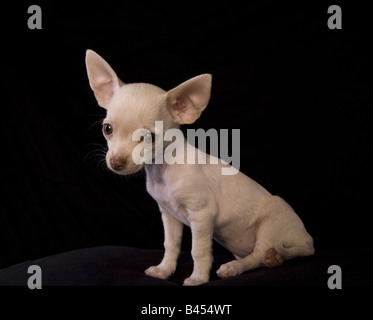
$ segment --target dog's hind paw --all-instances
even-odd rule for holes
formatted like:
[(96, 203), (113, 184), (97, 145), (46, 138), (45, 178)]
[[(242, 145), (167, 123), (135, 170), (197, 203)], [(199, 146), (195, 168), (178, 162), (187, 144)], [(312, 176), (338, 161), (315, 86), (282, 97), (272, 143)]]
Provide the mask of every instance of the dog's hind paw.
[(221, 266), (217, 271), (217, 275), (221, 278), (227, 278), (231, 277), (236, 276), (242, 273), (241, 267), (239, 262), (235, 260), (231, 261), (222, 265)]
[(273, 248), (271, 248), (267, 250), (262, 261), (264, 265), (268, 266), (270, 268), (276, 267), (282, 264), (283, 262), (283, 257)]

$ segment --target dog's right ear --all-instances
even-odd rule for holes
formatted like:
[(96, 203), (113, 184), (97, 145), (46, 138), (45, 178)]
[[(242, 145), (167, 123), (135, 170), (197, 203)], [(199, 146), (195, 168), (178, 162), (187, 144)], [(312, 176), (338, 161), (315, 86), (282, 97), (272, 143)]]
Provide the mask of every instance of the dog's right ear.
[(105, 60), (95, 52), (91, 50), (86, 50), (86, 67), (90, 85), (100, 106), (106, 109), (108, 104), (112, 98), (115, 92), (119, 87), (121, 82), (113, 70)]

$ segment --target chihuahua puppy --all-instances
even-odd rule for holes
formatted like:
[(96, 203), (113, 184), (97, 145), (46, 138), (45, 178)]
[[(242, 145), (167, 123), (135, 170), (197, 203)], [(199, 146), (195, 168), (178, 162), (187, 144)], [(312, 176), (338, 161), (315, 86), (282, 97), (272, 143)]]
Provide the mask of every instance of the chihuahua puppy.
[[(236, 259), (221, 265), (217, 272), (219, 277), (224, 278), (236, 276), (244, 272), (261, 266), (274, 267), (278, 266), (286, 259), (314, 254), (313, 239), (306, 230), (301, 220), (289, 205), (280, 197), (272, 195), (264, 188), (241, 172), (234, 175), (221, 175), (221, 167), (229, 167), (227, 163), (188, 164), (181, 161), (171, 164), (165, 162), (157, 164), (153, 157), (149, 163), (139, 163), (133, 156), (133, 150), (141, 143), (147, 142), (153, 149), (159, 139), (163, 139), (155, 134), (155, 121), (163, 121), (163, 131), (178, 128), (182, 124), (191, 124), (197, 120), (209, 102), (211, 86), (211, 75), (205, 74), (193, 78), (166, 92), (158, 87), (146, 83), (124, 84), (105, 60), (91, 50), (86, 51), (86, 64), (89, 82), (99, 105), (108, 111), (103, 123), (103, 134), (107, 140), (108, 148), (106, 156), (107, 166), (113, 171), (122, 175), (132, 174), (145, 167), (147, 190), (158, 203), (164, 227), (164, 256), (159, 265), (150, 267), (144, 272), (150, 276), (166, 279), (175, 271), (181, 244), (183, 223), (191, 228), (192, 236), (192, 256), (194, 264), (192, 275), (184, 281), (184, 285), (197, 285), (208, 282), (213, 259), (212, 252), (212, 244), (213, 238), (230, 251)], [(144, 129), (146, 133), (139, 139), (133, 139), (133, 133), (139, 129)], [(183, 139), (184, 148), (190, 151), (191, 145)], [(195, 149), (196, 158), (202, 151)]]

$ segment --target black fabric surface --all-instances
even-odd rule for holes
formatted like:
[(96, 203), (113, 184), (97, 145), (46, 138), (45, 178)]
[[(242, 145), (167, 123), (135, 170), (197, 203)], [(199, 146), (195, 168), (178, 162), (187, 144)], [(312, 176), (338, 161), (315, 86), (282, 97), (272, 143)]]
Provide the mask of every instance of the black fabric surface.
[[(163, 280), (144, 275), (144, 270), (150, 266), (158, 264), (163, 256), (163, 251), (122, 247), (106, 246), (76, 250), (31, 261), (0, 271), (0, 286), (26, 286), (30, 276), (27, 272), (29, 265), (39, 265), (42, 271), (42, 286), (170, 286), (181, 285), (184, 279), (191, 274), (193, 267), (193, 262), (189, 252), (182, 252), (179, 258), (176, 272), (167, 280)], [(281, 266), (273, 269), (261, 268), (247, 272), (239, 276), (228, 279), (221, 279), (217, 277), (216, 272), (220, 265), (233, 259), (231, 254), (215, 255), (210, 281), (200, 286), (314, 286), (326, 288), (328, 279), (331, 275), (327, 273), (328, 267), (332, 265), (339, 265), (343, 271), (343, 287), (356, 286), (368, 286), (373, 284), (373, 277), (369, 272), (373, 266), (371, 261), (362, 259), (359, 263), (352, 262), (355, 255), (367, 256), (373, 252), (346, 252), (336, 250), (318, 253), (314, 256), (287, 261)]]
[(329, 2), (252, 1), (238, 4), (222, 2), (204, 6), (187, 3), (173, 5), (157, 2), (151, 4), (135, 1), (37, 1), (43, 13), (43, 30), (29, 30), (27, 8), (35, 2), (17, 1), (3, 6), (2, 48), (1, 140), (0, 175), (0, 270), (0, 285), (25, 285), (25, 268), (30, 264), (41, 264), (43, 272), (43, 285), (180, 285), (192, 270), (190, 229), (185, 228), (178, 270), (168, 282), (150, 278), (142, 273), (147, 267), (160, 261), (163, 253), (163, 230), (157, 203), (146, 193), (144, 172), (131, 177), (119, 177), (107, 170), (104, 163), (105, 144), (100, 124), (105, 112), (97, 103), (89, 86), (84, 61), (86, 49), (93, 49), (106, 59), (124, 82), (149, 82), (167, 90), (198, 74), (210, 72), (213, 76), (211, 101), (199, 120), (188, 128), (240, 129), (240, 169), (271, 192), (282, 197), (295, 209), (315, 241), (316, 255), (287, 262), (279, 269), (259, 269), (229, 280), (218, 280), (214, 271), (230, 257), (226, 250), (214, 243), (214, 265), (211, 282), (205, 285), (307, 285), (325, 287), (328, 267), (332, 264), (341, 265), (345, 285), (372, 285), (366, 271), (372, 260), (371, 219), (373, 121), (372, 110), (372, 30), (370, 14), (358, 1), (341, 5), (343, 12), (343, 30), (327, 29)]

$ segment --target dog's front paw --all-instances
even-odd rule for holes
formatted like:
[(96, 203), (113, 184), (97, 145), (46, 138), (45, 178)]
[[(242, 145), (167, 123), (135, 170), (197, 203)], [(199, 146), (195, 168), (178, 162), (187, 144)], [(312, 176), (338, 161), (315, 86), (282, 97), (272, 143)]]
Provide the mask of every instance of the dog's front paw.
[(191, 277), (185, 279), (183, 285), (186, 286), (196, 286), (202, 284), (206, 282), (208, 282), (209, 279), (205, 279), (205, 278), (191, 276)]
[(146, 275), (162, 279), (166, 279), (170, 277), (171, 276), (173, 272), (171, 269), (162, 267), (160, 266), (152, 266), (145, 270), (145, 273)]
[(217, 271), (217, 275), (221, 278), (227, 278), (231, 277), (236, 276), (242, 273), (241, 267), (238, 261), (234, 260), (233, 261), (223, 264)]

